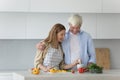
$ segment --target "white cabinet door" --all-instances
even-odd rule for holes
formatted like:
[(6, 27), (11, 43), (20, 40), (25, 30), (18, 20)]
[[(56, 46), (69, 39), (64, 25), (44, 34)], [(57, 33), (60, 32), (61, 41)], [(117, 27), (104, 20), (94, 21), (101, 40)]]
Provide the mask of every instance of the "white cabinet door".
[(31, 13), (33, 14), (29, 14), (28, 18), (27, 27), (27, 39), (44, 39), (48, 36), (49, 32), (54, 24), (59, 23), (63, 24), (63, 25), (67, 24), (67, 20), (69, 15), (68, 14), (64, 14), (52, 13), (53, 14), (45, 13)]
[(97, 24), (96, 17), (97, 17), (95, 13), (93, 14), (81, 14), (81, 15), (83, 19), (83, 23), (81, 29), (82, 29), (88, 33), (90, 34), (93, 39), (96, 39), (97, 35), (96, 37), (97, 31), (96, 33)]
[(97, 21), (98, 26), (97, 27), (97, 38), (100, 39), (120, 39), (120, 14), (114, 14), (116, 13), (112, 14), (98, 14), (98, 19), (97, 17), (98, 21), (97, 19), (98, 23)]
[(96, 12), (101, 12), (101, 3), (102, 5), (101, 0), (31, 0), (31, 12), (73, 12), (71, 13), (76, 12), (90, 12), (88, 13), (93, 12), (91, 13)]
[(0, 13), (0, 39), (25, 39), (26, 35), (25, 37), (26, 31), (25, 32), (26, 29), (26, 14), (22, 13)]
[(103, 0), (103, 13), (120, 13), (120, 0)]
[(27, 26), (27, 30), (26, 28), (27, 32), (27, 39), (45, 39), (43, 38), (47, 37), (48, 34), (50, 29), (52, 29), (49, 27), (51, 27), (49, 23), (50, 22), (52, 22), (48, 19), (47, 21), (45, 18), (46, 17), (38, 14), (34, 15), (35, 14), (30, 14), (28, 20), (27, 24), (28, 22)]
[(11, 12), (12, 11), (22, 11), (27, 12), (30, 6), (30, 0), (0, 0), (0, 11), (4, 11), (2, 12), (6, 11), (4, 12), (9, 11)]

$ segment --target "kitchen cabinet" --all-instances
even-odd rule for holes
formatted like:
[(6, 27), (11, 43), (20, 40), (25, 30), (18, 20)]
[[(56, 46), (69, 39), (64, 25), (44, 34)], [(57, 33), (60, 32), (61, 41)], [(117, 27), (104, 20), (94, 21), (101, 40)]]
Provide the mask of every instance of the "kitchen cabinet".
[(96, 30), (97, 26), (97, 18), (96, 20), (97, 16), (94, 12), (94, 14), (81, 14), (81, 15), (83, 19), (83, 23), (81, 27), (81, 29), (85, 31), (90, 34), (93, 39), (96, 39), (97, 35), (95, 34), (97, 34)]
[(70, 14), (69, 15), (67, 14), (51, 13), (29, 13), (28, 18), (26, 32), (26, 38), (29, 39), (43, 39), (47, 37), (49, 33), (49, 32), (54, 24), (59, 23), (60, 23), (66, 26), (67, 28), (68, 26), (67, 21), (68, 17)]
[(30, 5), (30, 0), (0, 0), (0, 11), (3, 12), (28, 12)]
[[(52, 25), (49, 24), (50, 20), (47, 20), (47, 23), (43, 15), (43, 17), (38, 14), (34, 15), (31, 14), (31, 16), (29, 16), (28, 23), (27, 26), (26, 26), (27, 28), (26, 29), (27, 31), (26, 31), (26, 37), (27, 39), (43, 39), (46, 38), (49, 32), (49, 30), (51, 29)], [(43, 24), (44, 22), (46, 22), (46, 24)], [(43, 22), (43, 23), (42, 23)]]
[(22, 13), (0, 13), (0, 39), (25, 39), (26, 35), (26, 14)]
[[(47, 37), (50, 30), (54, 24), (59, 23), (64, 24), (68, 31), (69, 26), (67, 22), (68, 18), (69, 18), (70, 14), (66, 13), (16, 13), (14, 12), (10, 13), (6, 12), (4, 13), (0, 13), (0, 39), (43, 39)], [(81, 13), (83, 14), (79, 14), (83, 17), (83, 23), (81, 28), (85, 31), (89, 33), (92, 37), (94, 39), (120, 39), (120, 26), (120, 14), (112, 13), (98, 13), (100, 14), (92, 13)]]
[[(62, 14), (54, 13), (50, 14), (52, 13), (48, 14), (50, 13), (43, 14), (45, 13), (38, 14), (40, 13), (36, 13), (32, 14), (29, 14), (29, 16), (27, 24), (27, 29), (26, 27), (27, 33), (27, 39), (43, 39), (47, 37), (49, 32), (54, 24), (58, 23), (58, 22), (64, 25), (65, 25), (65, 26), (67, 30), (65, 31), (68, 31), (69, 27), (68, 22), (67, 24), (68, 16), (69, 18), (70, 14)], [(97, 23), (96, 19), (96, 15), (95, 13), (93, 14), (79, 14), (81, 15), (83, 19), (83, 23), (81, 28), (83, 28), (81, 29), (87, 32), (91, 34), (89, 35), (93, 36), (91, 37), (95, 39), (96, 37), (96, 32), (97, 34), (96, 29)]]
[(98, 15), (97, 18), (98, 16), (97, 21), (97, 39), (120, 39), (120, 14), (119, 14), (113, 13), (115, 14), (98, 14)]
[(103, 13), (120, 13), (120, 0), (103, 0)]
[(57, 1), (59, 0), (0, 0), (0, 12), (48, 12), (55, 13), (53, 12), (60, 13), (120, 13), (120, 0), (63, 0), (65, 1), (61, 0)]
[(103, 1), (99, 0), (63, 0), (65, 1), (61, 0), (31, 0), (31, 6), (30, 11), (33, 12), (58, 12), (69, 13), (67, 12), (72, 13), (78, 13), (82, 12), (85, 13), (83, 12), (92, 13), (97, 13), (101, 12), (102, 7), (101, 6), (102, 3), (101, 2)]
[[(0, 13), (0, 39), (43, 39), (47, 37), (49, 33), (49, 32), (53, 25), (57, 23), (61, 23), (61, 24), (65, 25), (65, 26), (68, 31), (69, 27), (69, 26), (67, 22), (68, 19), (71, 14), (59, 13), (60, 14), (56, 13), (16, 13), (14, 12), (10, 13), (6, 12), (8, 13)], [(95, 14), (91, 13), (93, 14), (80, 14), (83, 18), (84, 23), (83, 21), (82, 29), (91, 34), (92, 38), (96, 38), (96, 24), (97, 26), (96, 18), (96, 14), (94, 13)]]

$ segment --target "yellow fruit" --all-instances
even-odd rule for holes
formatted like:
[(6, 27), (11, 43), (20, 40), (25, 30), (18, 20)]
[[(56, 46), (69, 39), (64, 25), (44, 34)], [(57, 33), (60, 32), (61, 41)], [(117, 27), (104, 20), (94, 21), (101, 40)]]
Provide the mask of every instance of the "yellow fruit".
[(61, 70), (57, 70), (57, 72), (61, 72)]
[(40, 72), (38, 68), (33, 68), (32, 73), (33, 74), (38, 75)]
[(60, 70), (63, 72), (68, 72), (65, 70)]
[(65, 70), (60, 70), (53, 68), (51, 69), (50, 70), (51, 73), (62, 72), (68, 72)]
[(51, 71), (49, 72), (53, 73), (57, 72), (57, 70), (53, 68), (49, 70)]

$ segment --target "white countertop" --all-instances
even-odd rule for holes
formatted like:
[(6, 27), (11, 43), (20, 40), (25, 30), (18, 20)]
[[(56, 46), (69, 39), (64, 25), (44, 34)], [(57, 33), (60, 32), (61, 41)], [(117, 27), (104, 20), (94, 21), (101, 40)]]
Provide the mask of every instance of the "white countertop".
[[(70, 72), (60, 73), (48, 73), (42, 72), (38, 75), (34, 75), (30, 73), (32, 72), (26, 71), (22, 71), (14, 72), (15, 79), (14, 80), (120, 80), (120, 70), (104, 70), (102, 74), (91, 73), (87, 72), (83, 73), (79, 74), (81, 73), (75, 72), (74, 74)], [(19, 79), (18, 78), (19, 76)]]

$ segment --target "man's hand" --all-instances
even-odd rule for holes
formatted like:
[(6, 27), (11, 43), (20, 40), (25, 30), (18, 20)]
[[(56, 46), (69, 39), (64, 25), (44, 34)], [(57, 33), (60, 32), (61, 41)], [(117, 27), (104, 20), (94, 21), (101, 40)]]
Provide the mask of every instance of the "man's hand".
[(45, 48), (46, 47), (44, 42), (39, 42), (36, 46), (37, 49), (43, 51)]
[(92, 62), (88, 62), (87, 66), (92, 65), (90, 64), (94, 64)]

